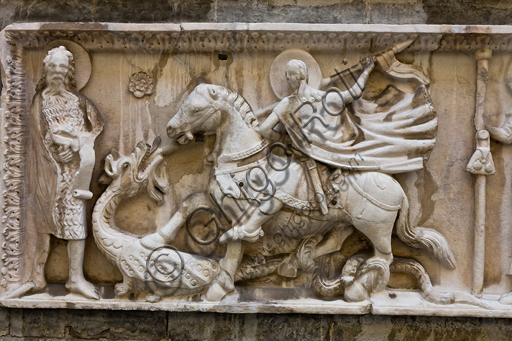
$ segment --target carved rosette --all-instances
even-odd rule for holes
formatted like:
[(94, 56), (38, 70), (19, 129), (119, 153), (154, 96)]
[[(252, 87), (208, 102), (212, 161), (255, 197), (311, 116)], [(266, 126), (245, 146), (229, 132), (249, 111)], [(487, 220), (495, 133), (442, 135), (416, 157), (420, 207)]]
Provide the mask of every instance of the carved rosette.
[(152, 95), (154, 86), (154, 81), (152, 77), (146, 72), (141, 71), (130, 76), (129, 86), (129, 90), (136, 98), (141, 98), (147, 95)]

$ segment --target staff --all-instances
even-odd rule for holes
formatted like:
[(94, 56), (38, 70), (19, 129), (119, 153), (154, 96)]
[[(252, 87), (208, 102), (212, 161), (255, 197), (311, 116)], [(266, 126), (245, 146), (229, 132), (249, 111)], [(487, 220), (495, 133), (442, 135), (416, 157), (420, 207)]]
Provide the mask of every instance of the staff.
[(485, 246), (486, 194), (486, 176), (496, 173), (490, 150), (490, 137), (489, 132), (485, 129), (485, 125), (483, 117), (484, 112), (485, 96), (488, 78), (488, 62), (493, 52), (489, 49), (480, 49), (475, 52), (475, 58), (477, 61), (477, 84), (475, 110), (474, 122), (476, 131), (476, 149), (467, 166), (466, 170), (471, 173), (476, 175), (475, 192), (475, 233), (474, 254), (473, 277), (473, 294), (477, 296), (482, 296), (484, 280)]

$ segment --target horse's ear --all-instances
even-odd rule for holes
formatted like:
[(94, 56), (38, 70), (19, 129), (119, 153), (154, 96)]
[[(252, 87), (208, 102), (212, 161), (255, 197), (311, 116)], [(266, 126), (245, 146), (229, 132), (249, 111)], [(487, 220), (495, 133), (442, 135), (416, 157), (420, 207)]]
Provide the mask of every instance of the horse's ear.
[(219, 94), (218, 89), (214, 86), (210, 86), (208, 89), (209, 93), (211, 98), (215, 100), (217, 99)]

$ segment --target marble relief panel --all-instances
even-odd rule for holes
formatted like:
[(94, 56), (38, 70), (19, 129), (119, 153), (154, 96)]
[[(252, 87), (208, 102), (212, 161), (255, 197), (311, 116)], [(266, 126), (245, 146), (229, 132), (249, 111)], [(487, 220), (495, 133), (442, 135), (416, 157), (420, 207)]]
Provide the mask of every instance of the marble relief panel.
[(413, 314), (511, 317), (510, 278), (510, 144), (512, 140), (508, 103), (512, 100), (509, 33), (504, 27), (393, 26), (216, 24), (150, 25), (122, 24), (16, 24), (1, 32), (3, 151), (3, 211), (1, 304), (10, 307), (66, 307), (67, 301), (82, 309), (154, 309), (183, 311)]

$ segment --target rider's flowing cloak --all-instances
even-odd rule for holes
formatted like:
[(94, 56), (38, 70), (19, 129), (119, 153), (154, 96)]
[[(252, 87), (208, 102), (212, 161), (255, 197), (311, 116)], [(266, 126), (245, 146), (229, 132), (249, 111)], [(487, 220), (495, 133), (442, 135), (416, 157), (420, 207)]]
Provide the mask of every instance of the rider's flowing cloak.
[[(348, 105), (344, 110), (336, 108), (329, 100), (338, 93), (329, 93), (323, 105), (321, 101), (310, 104), (300, 102), (296, 96), (288, 96), (274, 109), (292, 139), (294, 147), (313, 159), (331, 166), (363, 171), (370, 170), (391, 174), (420, 170), (428, 159), (434, 146), (438, 123), (435, 110), (425, 86), (420, 86), (414, 93), (406, 93), (392, 86), (388, 86), (375, 100), (360, 99)], [(324, 108), (334, 115), (328, 114)]]

